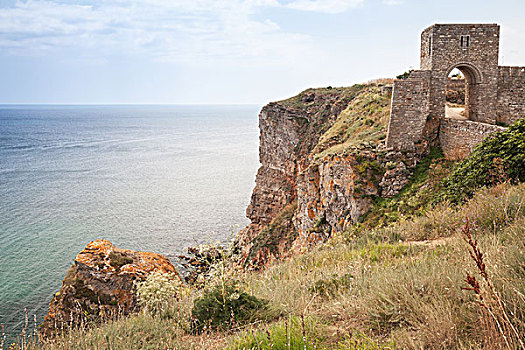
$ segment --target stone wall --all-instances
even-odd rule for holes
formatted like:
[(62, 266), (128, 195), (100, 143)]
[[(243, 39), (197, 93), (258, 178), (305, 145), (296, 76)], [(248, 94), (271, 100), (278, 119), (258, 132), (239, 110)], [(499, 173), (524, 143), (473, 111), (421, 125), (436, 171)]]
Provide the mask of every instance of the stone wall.
[(525, 67), (513, 67), (505, 66), (503, 67), (499, 67), (498, 90), (498, 101), (499, 107), (497, 113), (497, 122), (508, 125), (525, 116)]
[(447, 118), (443, 118), (441, 122), (439, 136), (441, 146), (445, 156), (448, 159), (462, 159), (468, 156), (477, 144), (484, 140), (489, 135), (495, 132), (505, 131), (504, 127), (465, 120), (459, 120)]
[(415, 144), (422, 139), (423, 133), (429, 112), (429, 97), (430, 71), (413, 71), (406, 80), (398, 80), (394, 82), (392, 97), (390, 122), (387, 137), (387, 146), (397, 149), (403, 149), (410, 150), (415, 148)]

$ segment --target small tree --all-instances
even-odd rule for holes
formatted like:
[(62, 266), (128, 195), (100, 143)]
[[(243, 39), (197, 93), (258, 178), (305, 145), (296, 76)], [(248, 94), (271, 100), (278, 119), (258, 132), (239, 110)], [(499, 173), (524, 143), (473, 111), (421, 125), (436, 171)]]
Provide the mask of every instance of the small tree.
[(408, 78), (410, 74), (413, 70), (414, 69), (411, 69), (407, 71), (400, 75), (396, 76), (396, 79), (404, 80)]
[(200, 333), (207, 328), (212, 329), (230, 329), (235, 325), (239, 325), (244, 324), (261, 317), (267, 309), (267, 301), (248, 294), (239, 288), (238, 283), (232, 282), (227, 282), (226, 284), (218, 285), (211, 290), (205, 293), (202, 297), (195, 300), (192, 312), (192, 328), (195, 333)]

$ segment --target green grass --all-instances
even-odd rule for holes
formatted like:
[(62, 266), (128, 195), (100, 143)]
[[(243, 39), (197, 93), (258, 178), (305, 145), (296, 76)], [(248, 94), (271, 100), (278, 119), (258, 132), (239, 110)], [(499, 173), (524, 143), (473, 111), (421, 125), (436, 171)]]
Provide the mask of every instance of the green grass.
[(348, 105), (346, 109), (342, 111), (335, 122), (321, 137), (317, 145), (313, 151), (314, 159), (321, 159), (328, 155), (337, 154), (341, 154), (352, 151), (356, 146), (375, 146), (378, 142), (386, 137), (386, 132), (390, 108), (390, 96), (381, 94), (380, 88), (373, 85), (370, 85), (360, 90)]
[(230, 345), (225, 349), (232, 350), (257, 349), (265, 350), (274, 349), (307, 350), (321, 349), (320, 345), (323, 339), (319, 337), (319, 333), (316, 328), (323, 326), (309, 319), (305, 320), (298, 317), (292, 317), (288, 316), (284, 320), (262, 327), (254, 327), (242, 331), (230, 340)]

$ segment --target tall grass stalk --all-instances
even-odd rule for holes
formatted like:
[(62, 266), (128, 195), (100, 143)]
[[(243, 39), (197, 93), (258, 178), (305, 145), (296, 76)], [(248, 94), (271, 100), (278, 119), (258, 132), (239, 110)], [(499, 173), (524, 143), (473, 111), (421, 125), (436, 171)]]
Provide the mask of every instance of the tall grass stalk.
[[(478, 272), (484, 280), (491, 297), (496, 302), (498, 309), (494, 310), (490, 302), (487, 302), (488, 297), (483, 298), (483, 293), (475, 276), (472, 276), (467, 272), (466, 282), (471, 286), (463, 289), (472, 290), (477, 295), (480, 306), (487, 311), (494, 321), (500, 334), (503, 338), (508, 348), (512, 350), (511, 342), (519, 344), (520, 349), (525, 350), (525, 345), (518, 332), (517, 329), (511, 321), (505, 309), (506, 309), (502, 299), (490, 279), (486, 267), (483, 254), (479, 248), (477, 240), (473, 240), (470, 230), (469, 220), (467, 216), (466, 223), (462, 230), (465, 242), (468, 244), (470, 256), (476, 265)], [(506, 329), (510, 328), (510, 334)]]

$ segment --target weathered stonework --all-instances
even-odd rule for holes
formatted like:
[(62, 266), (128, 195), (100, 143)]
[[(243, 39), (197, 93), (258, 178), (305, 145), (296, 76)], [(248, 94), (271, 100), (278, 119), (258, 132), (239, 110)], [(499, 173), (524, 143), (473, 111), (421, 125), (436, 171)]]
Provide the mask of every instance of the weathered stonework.
[(496, 122), (507, 125), (525, 116), (525, 67), (512, 67), (506, 66), (504, 67), (499, 67), (498, 88), (498, 108), (496, 118)]
[(444, 118), (441, 123), (440, 130), (440, 143), (445, 157), (449, 159), (462, 159), (469, 155), (475, 146), (491, 133), (505, 131), (504, 127), (483, 123), (475, 122), (468, 120), (459, 120), (448, 118)]
[[(450, 126), (459, 124), (450, 121), (444, 128), (439, 126), (445, 122), (445, 106), (448, 78), (451, 71), (456, 68), (462, 72), (465, 78), (465, 114), (470, 123), (465, 124), (471, 129), (474, 122), (492, 125), (499, 124), (508, 125), (524, 116), (525, 110), (525, 67), (498, 67), (500, 26), (496, 24), (436, 24), (421, 32), (421, 70), (411, 72), (407, 79), (394, 81), (390, 122), (386, 146), (399, 150), (412, 150), (417, 149), (418, 144), (433, 145), (440, 144), (444, 147), (463, 144), (457, 138), (463, 138), (463, 134), (454, 132), (449, 135), (441, 135), (444, 133), (461, 130)], [(479, 126), (474, 133), (487, 132), (481, 136), (473, 138), (467, 135), (464, 148), (456, 153), (466, 157), (465, 149), (472, 149), (472, 142), (479, 142), (495, 128)]]
[(429, 100), (430, 82), (430, 72), (426, 71), (413, 71), (406, 80), (396, 81), (394, 85), (392, 99), (391, 114), (387, 142), (387, 146), (401, 149), (405, 149), (409, 150), (414, 148), (415, 143), (422, 139), (422, 135), (426, 122), (425, 116), (429, 116), (430, 112)]

